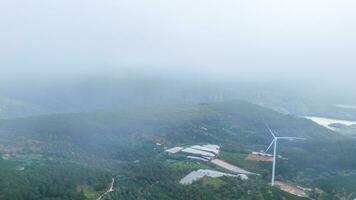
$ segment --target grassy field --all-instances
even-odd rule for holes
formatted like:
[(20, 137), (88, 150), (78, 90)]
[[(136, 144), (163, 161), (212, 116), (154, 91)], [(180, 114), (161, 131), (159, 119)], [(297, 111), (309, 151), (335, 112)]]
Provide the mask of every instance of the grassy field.
[(93, 187), (85, 185), (86, 186), (81, 186), (81, 188), (83, 192), (85, 197), (90, 200), (94, 200), (98, 198), (99, 197), (101, 193), (97, 191), (95, 191)]
[(218, 188), (227, 183), (224, 182), (224, 181), (218, 178), (205, 177), (200, 181), (202, 181), (202, 185), (205, 186), (212, 186)]

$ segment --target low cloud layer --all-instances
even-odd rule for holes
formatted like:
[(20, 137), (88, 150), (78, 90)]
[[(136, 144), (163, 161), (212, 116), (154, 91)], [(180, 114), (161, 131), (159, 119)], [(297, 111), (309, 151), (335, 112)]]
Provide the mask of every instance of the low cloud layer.
[(163, 71), (173, 74), (196, 74), (226, 78), (286, 80), (313, 80), (318, 79), (326, 81), (332, 79), (350, 82), (356, 73), (356, 59), (354, 55), (356, 44), (355, 2), (346, 0), (314, 1), (305, 0), (295, 1), (272, 0), (268, 1), (255, 0), (237, 1), (193, 1), (183, 0), (175, 1), (109, 0), (97, 1), (79, 0), (75, 1), (65, 0), (34, 0), (30, 1), (18, 0), (0, 2), (1, 23), (0, 42), (0, 65), (3, 76), (13, 78), (31, 76), (64, 76), (75, 74), (121, 73), (125, 71)]

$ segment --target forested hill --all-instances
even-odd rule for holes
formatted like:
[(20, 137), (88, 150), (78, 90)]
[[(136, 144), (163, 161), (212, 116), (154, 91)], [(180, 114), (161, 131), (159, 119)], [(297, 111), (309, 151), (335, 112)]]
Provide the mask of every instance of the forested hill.
[[(343, 141), (347, 139), (306, 119), (298, 118), (278, 113), (265, 108), (241, 101), (232, 101), (219, 103), (163, 107), (140, 108), (91, 113), (45, 115), (36, 117), (23, 118), (0, 121), (0, 127), (2, 138), (10, 143), (17, 144), (24, 138), (30, 139), (36, 144), (36, 148), (32, 148), (30, 142), (19, 146), (37, 150), (44, 148), (41, 153), (59, 153), (62, 157), (61, 145), (65, 145), (74, 152), (78, 151), (81, 153), (90, 152), (95, 155), (114, 157), (120, 159), (128, 159), (129, 155), (133, 153), (140, 154), (141, 149), (134, 145), (141, 145), (141, 141), (159, 141), (168, 145), (202, 143), (207, 142), (225, 144), (238, 144), (242, 146), (255, 146), (263, 149), (271, 142), (271, 137), (266, 128), (265, 122), (280, 136), (295, 136), (308, 138), (306, 142), (295, 142), (291, 145), (304, 145), (300, 150), (306, 153), (308, 147), (312, 149), (314, 143), (326, 143)], [(116, 150), (103, 154), (108, 148), (115, 148)], [(68, 156), (72, 156), (68, 151)]]
[[(190, 105), (184, 105), (147, 107), (115, 110), (104, 112), (65, 114), (42, 115), (40, 116), (5, 120), (0, 120), (0, 128), (3, 133), (11, 133), (13, 135), (20, 135), (41, 140), (51, 140), (51, 137), (57, 137), (75, 142), (86, 144), (97, 144), (113, 137), (124, 137), (131, 138), (138, 137), (155, 136), (159, 137), (166, 142), (171, 142), (192, 143), (197, 141), (204, 142), (208, 141), (215, 142), (225, 142), (223, 137), (237, 137), (237, 141), (246, 144), (264, 144), (270, 140), (270, 136), (266, 128), (266, 122), (280, 136), (293, 136), (304, 137), (312, 140), (317, 139), (327, 140), (340, 138), (337, 134), (314, 123), (309, 120), (281, 114), (260, 106), (241, 101), (230, 101), (218, 103)], [(208, 128), (208, 132), (202, 131), (202, 127)]]
[[(271, 141), (271, 137), (266, 128), (265, 121), (275, 131), (277, 136), (291, 136), (306, 137), (306, 141), (281, 142), (279, 152), (290, 159), (279, 166), (280, 176), (312, 185), (317, 184), (312, 177), (323, 173), (344, 170), (355, 170), (356, 162), (356, 142), (349, 138), (341, 136), (306, 119), (281, 114), (265, 108), (242, 101), (225, 102), (206, 104), (145, 107), (132, 109), (123, 109), (100, 112), (68, 114), (57, 114), (5, 120), (0, 120), (0, 134), (1, 154), (9, 153), (17, 157), (25, 158), (25, 162), (29, 167), (45, 162), (49, 162), (48, 166), (55, 165), (57, 161), (64, 165), (69, 162), (70, 166), (87, 167), (97, 172), (93, 180), (99, 180), (100, 183), (91, 182), (86, 178), (70, 177), (66, 180), (77, 180), (78, 185), (89, 185), (102, 184), (109, 180), (108, 173), (128, 178), (128, 181), (140, 179), (133, 174), (154, 168), (165, 169), (161, 159), (162, 151), (156, 147), (156, 142), (168, 147), (182, 145), (212, 143), (221, 145), (224, 152), (236, 153), (244, 155), (252, 151), (264, 150)], [(158, 175), (152, 172), (148, 172), (152, 178), (147, 178), (146, 183), (136, 182), (127, 188), (132, 196), (144, 198), (140, 192), (135, 190), (135, 187), (145, 187), (157, 179)], [(9, 180), (13, 176), (17, 177), (16, 173), (9, 173), (1, 180)], [(142, 167), (137, 166), (133, 168), (129, 167), (131, 163), (139, 160)], [(68, 186), (66, 194), (76, 192), (73, 188)], [(168, 182), (176, 187), (177, 180), (173, 178)], [(258, 169), (266, 173), (270, 173), (263, 166)], [(164, 185), (159, 189), (168, 194)], [(167, 170), (171, 177), (175, 175)], [(41, 193), (37, 195), (47, 196)]]

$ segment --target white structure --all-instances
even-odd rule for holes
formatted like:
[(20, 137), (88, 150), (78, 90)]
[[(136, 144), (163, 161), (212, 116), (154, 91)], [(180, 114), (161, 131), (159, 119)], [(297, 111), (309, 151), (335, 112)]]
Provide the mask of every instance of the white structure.
[(206, 147), (198, 145), (194, 145), (194, 146), (189, 147), (195, 149), (209, 152), (216, 154), (215, 155), (219, 154), (219, 150), (218, 149)]
[(190, 147), (184, 149), (181, 151), (185, 153), (192, 154), (201, 156), (210, 157), (215, 157), (215, 154), (208, 152), (196, 149), (194, 149)]
[(171, 154), (173, 154), (177, 153), (183, 149), (183, 147), (176, 147), (169, 149), (165, 150), (165, 152), (167, 152)]
[(255, 155), (267, 157), (273, 157), (273, 155), (271, 154), (266, 153), (262, 152), (252, 152), (253, 155)]
[(187, 175), (179, 181), (180, 184), (187, 185), (192, 184), (193, 182), (198, 180), (204, 177), (204, 175), (203, 175), (197, 171), (193, 171)]
[(201, 145), (204, 147), (211, 149), (220, 150), (220, 146), (216, 145), (208, 144), (206, 145)]
[(210, 161), (212, 162), (211, 163), (215, 164), (215, 165), (227, 170), (234, 173), (241, 174), (254, 174), (250, 172), (240, 168), (234, 165), (228, 163), (222, 160), (218, 159), (214, 159)]
[(203, 130), (206, 131), (209, 130), (205, 127), (199, 127)]
[(201, 157), (208, 160), (212, 160), (214, 158), (210, 157), (203, 157), (205, 156)]
[(271, 185), (274, 186), (275, 184), (275, 169), (276, 161), (277, 141), (282, 139), (289, 140), (303, 140), (306, 138), (290, 137), (276, 137), (275, 135), (268, 125), (266, 124), (267, 127), (269, 131), (273, 137), (273, 139), (271, 143), (265, 152), (269, 152), (267, 151), (274, 145), (273, 161), (272, 176)]
[(199, 180), (205, 176), (216, 178), (224, 176), (237, 177), (238, 177), (242, 180), (247, 180), (248, 178), (247, 176), (242, 174), (236, 175), (230, 174), (212, 170), (204, 169), (199, 169), (201, 170), (194, 171), (190, 173), (186, 176), (180, 180), (180, 183), (184, 185), (188, 185), (193, 183), (195, 181)]
[(180, 147), (176, 147), (164, 150), (167, 152), (171, 154), (175, 154), (181, 151), (185, 153), (201, 156), (202, 158), (210, 160), (212, 158), (219, 154), (220, 148), (220, 146), (216, 145), (206, 144), (208, 145), (194, 145), (186, 148)]

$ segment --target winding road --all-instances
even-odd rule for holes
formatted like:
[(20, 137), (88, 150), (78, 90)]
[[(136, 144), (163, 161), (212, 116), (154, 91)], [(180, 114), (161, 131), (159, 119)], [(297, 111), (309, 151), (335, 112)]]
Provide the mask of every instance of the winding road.
[(104, 196), (113, 191), (115, 191), (113, 189), (114, 181), (115, 181), (113, 177), (112, 180), (112, 181), (109, 189), (97, 198), (96, 200), (101, 200)]

